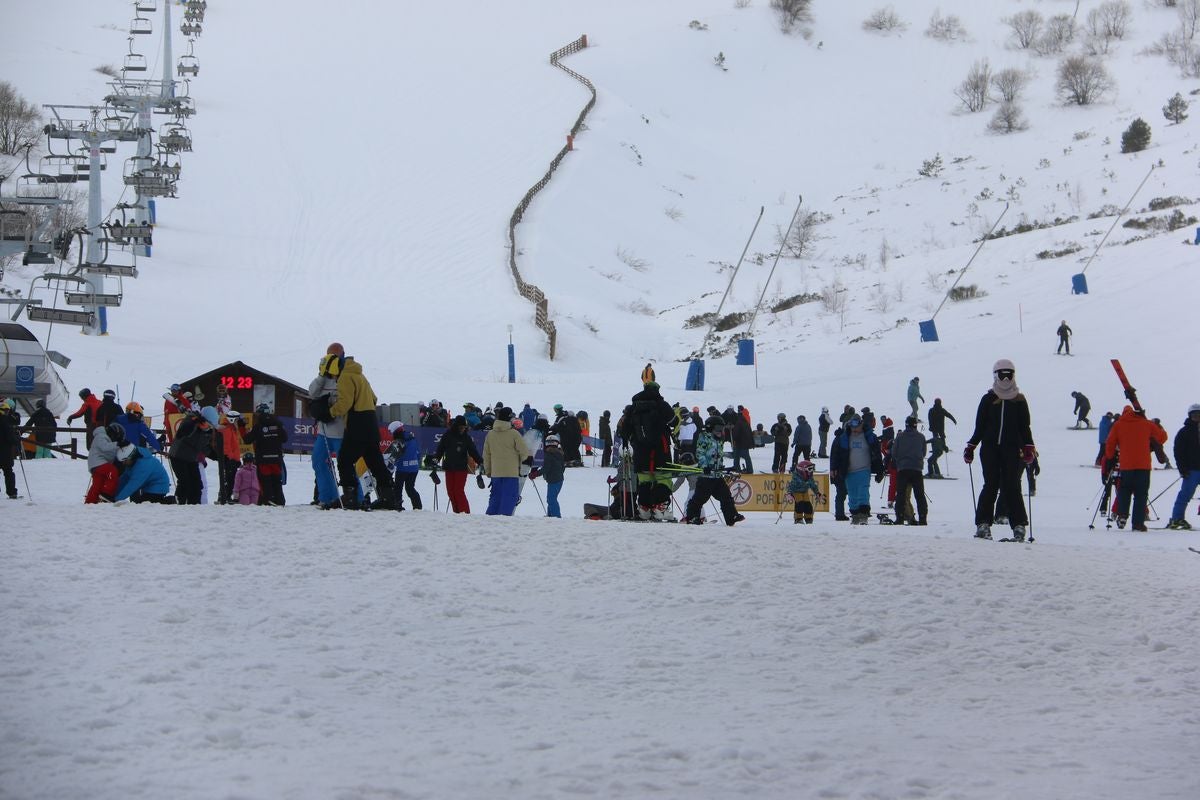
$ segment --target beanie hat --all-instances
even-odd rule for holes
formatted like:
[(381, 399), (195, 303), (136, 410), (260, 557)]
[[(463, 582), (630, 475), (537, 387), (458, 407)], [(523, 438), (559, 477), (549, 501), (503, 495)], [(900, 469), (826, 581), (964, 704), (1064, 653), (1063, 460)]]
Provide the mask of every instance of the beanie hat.
[(992, 372), (996, 372), (1002, 370), (1013, 370), (1015, 373), (1015, 367), (1012, 361), (1005, 359), (999, 359), (994, 363)]
[(906, 418), (905, 423), (906, 427), (914, 428), (918, 425), (918, 420), (915, 416), (910, 416)]
[(515, 417), (511, 422), (512, 426), (515, 430), (519, 430), (523, 429), (523, 421), (519, 417)]
[(219, 415), (215, 408), (211, 406), (201, 408), (200, 415), (210, 426), (217, 426), (219, 421)]
[(397, 430), (401, 431), (405, 428), (403, 422), (399, 421), (394, 421), (389, 423), (387, 427), (388, 433), (395, 437)]
[(560, 439), (556, 434), (552, 434), (547, 436), (544, 442), (544, 446), (553, 446), (557, 447), (560, 446)]
[(461, 424), (462, 425), (467, 425), (467, 421), (463, 415), (456, 415), (451, 422), (451, 428), (456, 427)]
[(1189, 414), (1193, 413), (1200, 412), (1200, 403), (1196, 403), (1189, 406), (1188, 411)]
[(513, 417), (513, 410), (506, 406), (499, 409), (496, 413), (497, 420), (505, 421), (511, 421)]

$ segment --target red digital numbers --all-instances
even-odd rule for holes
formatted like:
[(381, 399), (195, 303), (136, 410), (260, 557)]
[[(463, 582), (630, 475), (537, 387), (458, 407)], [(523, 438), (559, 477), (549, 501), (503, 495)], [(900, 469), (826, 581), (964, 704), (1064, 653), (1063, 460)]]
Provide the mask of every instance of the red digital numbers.
[(220, 376), (219, 379), (221, 385), (228, 389), (253, 389), (253, 378), (249, 376)]

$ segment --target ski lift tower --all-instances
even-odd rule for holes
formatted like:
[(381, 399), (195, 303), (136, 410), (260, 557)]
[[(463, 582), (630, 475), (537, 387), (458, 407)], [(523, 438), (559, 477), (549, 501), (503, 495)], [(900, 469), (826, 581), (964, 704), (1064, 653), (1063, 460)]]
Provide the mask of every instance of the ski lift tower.
[[(89, 188), (87, 228), (90, 234), (87, 257), (90, 262), (101, 261), (100, 240), (104, 235), (102, 228), (104, 219), (102, 209), (102, 152), (108, 143), (140, 141), (149, 135), (133, 125), (136, 117), (130, 116), (121, 120), (119, 124), (102, 123), (102, 116), (107, 110), (99, 106), (45, 105), (56, 121), (44, 129), (48, 139), (63, 138), (78, 140), (89, 152), (88, 184)], [(81, 326), (82, 332), (93, 335), (107, 333), (106, 307), (84, 307), (84, 312), (94, 312), (93, 322)], [(93, 296), (104, 295), (103, 275), (91, 275), (87, 280)], [(68, 120), (67, 115), (81, 110), (87, 112), (91, 120), (81, 123)]]
[[(90, 233), (86, 261), (94, 264), (103, 261), (102, 242), (104, 238), (101, 183), (101, 153), (106, 143), (137, 142), (137, 157), (151, 160), (153, 127), (150, 114), (156, 109), (171, 109), (174, 91), (171, 66), (170, 2), (163, 4), (164, 25), (163, 46), (163, 71), (161, 80), (126, 81), (122, 79), (112, 83), (114, 92), (105, 98), (107, 107), (47, 105), (59, 124), (47, 127), (47, 136), (53, 136), (52, 130), (68, 130), (71, 136), (78, 139), (89, 149), (89, 200), (87, 228)], [(93, 335), (107, 335), (107, 309), (105, 305), (85, 306), (82, 311), (94, 313), (93, 321), (80, 327), (83, 333)], [(74, 129), (63, 122), (61, 111), (70, 109), (85, 109), (91, 114), (91, 123)], [(87, 280), (92, 298), (104, 296), (104, 274), (88, 273)], [(137, 197), (133, 206), (141, 211), (144, 220), (150, 216), (144, 193), (135, 185)], [(149, 33), (149, 19), (138, 17), (147, 27), (130, 33)], [(143, 246), (143, 254), (148, 256), (148, 246)]]

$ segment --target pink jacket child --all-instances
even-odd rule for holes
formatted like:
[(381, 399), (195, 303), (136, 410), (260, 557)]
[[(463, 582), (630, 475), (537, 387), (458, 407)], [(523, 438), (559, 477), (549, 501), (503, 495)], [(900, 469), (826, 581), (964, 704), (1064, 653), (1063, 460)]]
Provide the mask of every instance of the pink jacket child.
[(236, 471), (231, 498), (243, 505), (257, 505), (259, 501), (261, 490), (252, 454), (247, 453), (243, 458), (243, 465)]

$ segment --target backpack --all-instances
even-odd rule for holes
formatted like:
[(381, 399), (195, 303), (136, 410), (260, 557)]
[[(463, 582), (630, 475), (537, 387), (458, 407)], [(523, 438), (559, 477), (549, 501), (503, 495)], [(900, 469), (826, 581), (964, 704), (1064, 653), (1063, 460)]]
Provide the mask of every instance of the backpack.
[(312, 418), (321, 423), (330, 423), (334, 422), (334, 418), (330, 413), (332, 402), (332, 396), (327, 394), (311, 399), (309, 403), (309, 411)]

